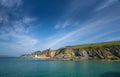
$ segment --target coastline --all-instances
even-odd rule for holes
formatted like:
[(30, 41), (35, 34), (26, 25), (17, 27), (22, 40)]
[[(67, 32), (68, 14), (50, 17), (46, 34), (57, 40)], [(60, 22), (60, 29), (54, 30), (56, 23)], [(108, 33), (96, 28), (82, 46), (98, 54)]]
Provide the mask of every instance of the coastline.
[(76, 62), (83, 61), (97, 61), (110, 62), (120, 62), (120, 60), (111, 60), (107, 59), (109, 60), (101, 59), (85, 59), (81, 60), (83, 59), (79, 60), (81, 59), (77, 60), (73, 60), (63, 59), (58, 59), (47, 57), (18, 57), (21, 58), (25, 58), (38, 59), (46, 60), (53, 61), (78, 61)]
[(29, 58), (38, 58), (42, 59), (55, 60), (69, 60), (74, 61), (89, 60), (103, 60), (107, 61), (105, 60), (110, 61), (120, 61), (120, 41), (116, 41), (118, 42), (105, 42), (101, 43), (87, 44), (82, 45), (68, 46), (63, 47), (56, 50), (47, 49), (42, 51), (37, 51), (30, 54), (25, 55), (21, 55), (20, 57)]

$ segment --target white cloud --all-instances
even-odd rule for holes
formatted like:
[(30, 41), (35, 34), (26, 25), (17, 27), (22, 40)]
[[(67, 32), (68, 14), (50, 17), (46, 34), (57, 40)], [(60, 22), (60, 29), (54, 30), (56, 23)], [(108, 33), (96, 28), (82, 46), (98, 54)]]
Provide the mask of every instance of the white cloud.
[(119, 2), (119, 0), (105, 0), (105, 2), (100, 5), (97, 9), (97, 11), (101, 10), (110, 6), (114, 4), (115, 3)]
[[(2, 23), (1, 27), (0, 28), (0, 40), (3, 40), (1, 41), (0, 42), (0, 47), (6, 47), (6, 49), (11, 49), (11, 53), (13, 51), (17, 51), (17, 53), (22, 52), (29, 51), (33, 51), (31, 50), (38, 48), (34, 46), (37, 44), (38, 40), (38, 39), (35, 38), (30, 35), (26, 34), (30, 32), (29, 28), (33, 22), (37, 20), (36, 18), (30, 17), (23, 14), (24, 15), (20, 15), (20, 10), (22, 9), (20, 9), (22, 4), (22, 0), (0, 0), (0, 5), (1, 9), (0, 16), (0, 23)], [(10, 14), (11, 14), (11, 15), (8, 15)], [(12, 19), (11, 16), (12, 15)]]
[(24, 17), (23, 20), (23, 22), (28, 24), (29, 23), (36, 21), (36, 18)]
[[(13, 22), (12, 21), (14, 22), (14, 20), (19, 21), (20, 17), (21, 19), (24, 14), (20, 14), (21, 11), (19, 10), (21, 10), (22, 0), (0, 0), (0, 23), (4, 24), (5, 25), (9, 25)], [(24, 21), (28, 21), (27, 22), (31, 20), (27, 19)]]
[(25, 34), (21, 35), (15, 35), (14, 38), (16, 39), (16, 43), (20, 45), (21, 46), (30, 46), (30, 47), (35, 45), (36, 43), (37, 45), (37, 39), (35, 39), (27, 35), (23, 35)]
[[(26, 25), (16, 25), (11, 27), (13, 28), (11, 29), (12, 28), (6, 27), (10, 29), (7, 30), (7, 32), (3, 31), (0, 32), (1, 34), (0, 39), (5, 40), (6, 41), (5, 37), (6, 38), (8, 38), (7, 40), (10, 41), (15, 41), (13, 43), (19, 44), (21, 46), (33, 46), (37, 43), (37, 39), (35, 39), (32, 37), (28, 35), (27, 35), (25, 30), (26, 30), (24, 26)], [(13, 40), (9, 39), (9, 38), (13, 38), (11, 39)]]
[(63, 23), (62, 28), (65, 28), (70, 25), (70, 21), (67, 21)]
[(24, 18), (18, 21), (14, 21), (14, 23), (10, 26), (11, 25), (7, 26), (3, 26), (0, 32), (0, 39), (4, 41), (0, 41), (0, 47), (7, 47), (5, 48), (10, 49), (14, 51), (17, 51), (18, 53), (27, 51), (31, 51), (38, 48), (36, 46), (38, 42), (38, 39), (35, 38), (27, 34), (28, 30), (26, 29), (29, 29), (29, 26), (26, 27), (26, 25), (31, 25), (29, 23), (34, 21), (31, 20), (34, 19), (29, 17), (29, 20), (31, 21), (27, 22), (29, 21), (25, 22), (22, 22), (26, 20)]
[(71, 26), (71, 22), (73, 22), (68, 20), (67, 21), (59, 23), (53, 27), (55, 28), (53, 29), (63, 29), (69, 26)]
[(9, 8), (13, 8), (18, 7), (22, 4), (22, 0), (0, 0), (0, 4), (5, 7)]

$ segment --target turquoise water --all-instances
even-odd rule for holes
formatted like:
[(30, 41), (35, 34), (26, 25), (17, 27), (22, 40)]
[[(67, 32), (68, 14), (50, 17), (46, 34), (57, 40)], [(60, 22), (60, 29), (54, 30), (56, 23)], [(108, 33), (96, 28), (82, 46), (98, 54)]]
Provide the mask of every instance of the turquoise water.
[(78, 61), (80, 62), (72, 61), (51, 61), (47, 60), (33, 59), (14, 58), (0, 58), (0, 77), (120, 77), (120, 62), (113, 62), (97, 61)]

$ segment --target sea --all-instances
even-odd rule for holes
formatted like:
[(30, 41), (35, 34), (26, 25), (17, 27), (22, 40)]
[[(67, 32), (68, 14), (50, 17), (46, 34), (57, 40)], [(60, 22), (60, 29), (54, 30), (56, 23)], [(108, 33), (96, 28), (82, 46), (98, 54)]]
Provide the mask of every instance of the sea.
[(120, 77), (120, 62), (118, 61), (103, 61), (97, 60), (81, 61), (57, 61), (47, 60), (39, 59), (23, 58), (19, 58), (7, 57), (3, 57), (5, 58), (0, 58), (0, 77)]

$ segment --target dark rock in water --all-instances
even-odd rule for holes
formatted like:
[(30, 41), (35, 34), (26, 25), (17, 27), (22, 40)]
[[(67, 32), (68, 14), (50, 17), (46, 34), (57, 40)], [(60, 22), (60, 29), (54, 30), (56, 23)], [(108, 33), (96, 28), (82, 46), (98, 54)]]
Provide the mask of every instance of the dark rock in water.
[(107, 72), (105, 73), (104, 73), (100, 76), (103, 77), (120, 77), (120, 72)]

